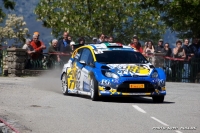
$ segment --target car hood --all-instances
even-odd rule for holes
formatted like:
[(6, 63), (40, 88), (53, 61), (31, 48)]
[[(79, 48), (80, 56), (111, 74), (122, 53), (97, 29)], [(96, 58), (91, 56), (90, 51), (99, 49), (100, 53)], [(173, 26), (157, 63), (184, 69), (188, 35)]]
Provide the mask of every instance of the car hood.
[(118, 75), (123, 77), (136, 76), (149, 76), (153, 70), (154, 68), (152, 64), (148, 63), (146, 64), (106, 64), (106, 65), (109, 69), (109, 71), (114, 72), (112, 73), (118, 74)]

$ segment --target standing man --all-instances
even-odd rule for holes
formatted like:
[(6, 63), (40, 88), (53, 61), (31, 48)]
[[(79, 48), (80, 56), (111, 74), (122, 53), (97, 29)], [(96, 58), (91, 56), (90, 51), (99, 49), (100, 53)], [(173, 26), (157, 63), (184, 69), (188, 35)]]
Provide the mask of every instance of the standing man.
[(63, 39), (59, 40), (58, 43), (58, 51), (62, 54), (64, 54), (62, 55), (60, 55), (60, 59), (65, 63), (69, 60), (70, 56), (70, 55), (63, 55), (65, 54), (72, 54), (72, 50), (70, 44), (70, 40), (68, 40), (68, 35), (69, 37), (68, 32), (64, 32), (63, 35)]
[(27, 55), (25, 67), (27, 69), (31, 68), (31, 60), (32, 56), (35, 52), (34, 48), (32, 47), (30, 43), (31, 43), (31, 40), (30, 39), (26, 39), (26, 43), (23, 45), (22, 49), (25, 49), (27, 53), (28, 57)]
[(164, 50), (163, 43), (163, 39), (159, 39), (158, 44), (155, 48), (155, 52), (158, 53), (164, 52), (162, 51)]
[(141, 53), (143, 53), (143, 50), (138, 40), (137, 36), (133, 36), (132, 41), (131, 39), (132, 42), (128, 45), (131, 47), (135, 49)]
[(189, 46), (189, 39), (184, 39), (184, 43), (183, 48), (185, 50), (186, 58), (187, 60), (189, 56), (190, 57), (194, 56), (194, 53), (193, 53), (191, 48)]
[(39, 40), (39, 35), (35, 34), (33, 36), (33, 40), (31, 41), (31, 45), (33, 48), (35, 52), (33, 53), (32, 58), (34, 60), (41, 59), (42, 61), (43, 55), (43, 49), (46, 49), (46, 47), (43, 42)]

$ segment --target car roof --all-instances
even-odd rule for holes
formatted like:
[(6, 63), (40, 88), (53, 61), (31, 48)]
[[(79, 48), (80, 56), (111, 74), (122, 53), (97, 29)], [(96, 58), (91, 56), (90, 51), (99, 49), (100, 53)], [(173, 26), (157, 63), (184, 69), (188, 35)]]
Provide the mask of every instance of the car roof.
[(93, 50), (97, 49), (106, 50), (110, 49), (108, 50), (117, 50), (115, 49), (120, 50), (126, 50), (133, 51), (137, 52), (138, 51), (134, 49), (129, 46), (123, 45), (120, 43), (101, 43), (99, 44), (86, 44), (85, 46), (91, 49), (95, 49)]

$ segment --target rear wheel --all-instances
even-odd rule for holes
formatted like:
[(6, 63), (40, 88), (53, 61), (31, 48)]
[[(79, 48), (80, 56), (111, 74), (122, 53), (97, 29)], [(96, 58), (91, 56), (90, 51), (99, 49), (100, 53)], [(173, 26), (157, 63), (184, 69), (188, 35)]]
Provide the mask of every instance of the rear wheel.
[(94, 76), (91, 76), (90, 85), (90, 89), (91, 97), (92, 101), (96, 101), (99, 100), (98, 86), (98, 84)]
[(164, 96), (153, 96), (152, 98), (154, 103), (163, 103), (164, 101)]
[(69, 95), (68, 90), (68, 83), (66, 77), (66, 73), (63, 73), (62, 76), (61, 80), (62, 82), (62, 91), (64, 95)]

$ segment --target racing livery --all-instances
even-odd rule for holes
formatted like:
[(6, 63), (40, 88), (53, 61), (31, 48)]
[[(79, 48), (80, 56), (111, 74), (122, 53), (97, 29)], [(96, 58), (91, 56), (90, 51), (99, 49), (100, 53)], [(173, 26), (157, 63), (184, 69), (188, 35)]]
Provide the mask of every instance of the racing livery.
[(103, 43), (99, 44), (89, 44), (81, 47), (77, 49), (73, 52), (72, 56), (68, 62), (64, 65), (61, 76), (62, 86), (62, 90), (64, 95), (74, 94), (78, 94), (89, 95), (93, 101), (100, 99), (98, 97), (109, 96), (131, 96), (135, 95), (144, 96), (151, 96), (154, 102), (163, 102), (166, 94), (165, 85), (166, 77), (164, 71), (160, 68), (156, 68), (150, 63), (146, 59), (141, 53), (130, 47), (115, 43)]

